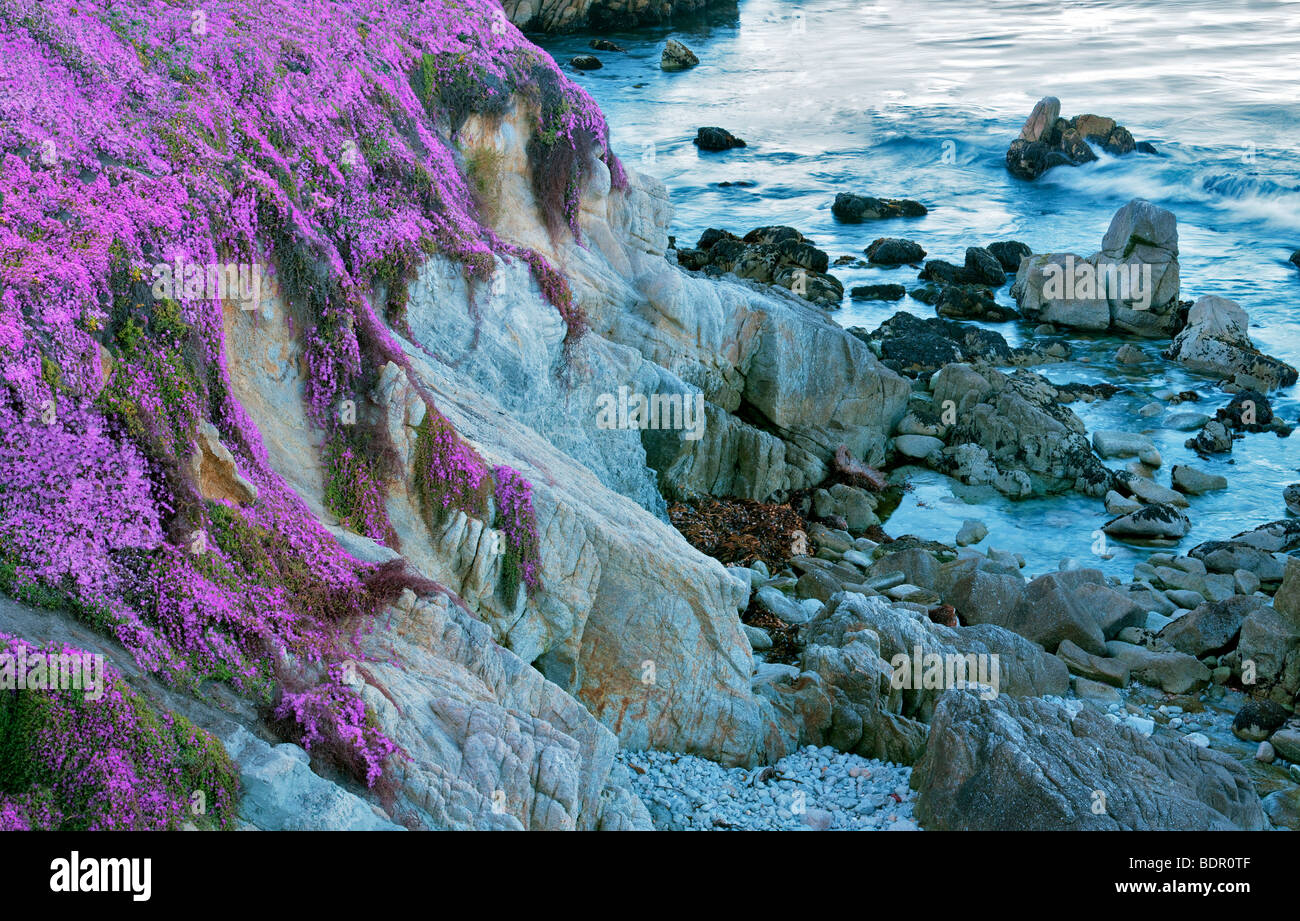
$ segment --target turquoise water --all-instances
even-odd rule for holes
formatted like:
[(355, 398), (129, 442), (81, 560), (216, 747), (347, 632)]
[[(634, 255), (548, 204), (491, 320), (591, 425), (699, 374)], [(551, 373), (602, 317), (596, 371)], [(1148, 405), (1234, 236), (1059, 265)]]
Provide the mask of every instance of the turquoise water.
[[(1095, 252), (1114, 211), (1135, 196), (1173, 210), (1179, 221), (1183, 299), (1214, 293), (1234, 298), (1250, 313), (1256, 345), (1300, 366), (1300, 272), (1286, 260), (1300, 245), (1300, 32), (1295, 2), (1028, 3), (886, 2), (742, 0), (740, 4), (670, 28), (611, 35), (628, 53), (597, 52), (604, 69), (571, 75), (591, 92), (609, 117), (615, 148), (631, 166), (661, 178), (673, 192), (675, 234), (687, 246), (709, 225), (741, 232), (766, 223), (795, 225), (834, 257), (860, 252), (876, 236), (906, 236), (938, 258), (960, 263), (966, 247), (1014, 237), (1041, 251)], [(1208, 381), (1158, 359), (1163, 342), (1137, 342), (1151, 358), (1140, 366), (1118, 369), (1110, 359), (1120, 338), (1069, 337), (1075, 359), (1034, 369), (1055, 381), (1109, 381), (1126, 389), (1110, 401), (1071, 405), (1089, 427), (1150, 433), (1166, 461), (1156, 480), (1167, 485), (1169, 467), (1183, 461), (1229, 477), (1229, 491), (1191, 499), (1193, 528), (1182, 548), (1286, 515), (1280, 490), (1300, 478), (1300, 436), (1247, 435), (1228, 456), (1202, 462), (1181, 446), (1187, 437), (1135, 412), (1160, 388), (1196, 389), (1204, 401), (1172, 408), (1211, 413), (1228, 399)], [(1111, 561), (1093, 556), (1094, 532), (1107, 518), (1099, 500), (1063, 497), (1017, 503), (965, 489), (938, 474), (916, 469), (911, 490), (886, 528), (949, 539), (965, 517), (981, 517), (991, 528), (986, 544), (1022, 552), (1035, 573), (1054, 568), (1063, 556), (1078, 556), (1122, 575), (1147, 551), (1110, 542)], [(1078, 168), (1057, 168), (1032, 184), (1011, 178), (1003, 157), (1036, 99), (1055, 94), (1066, 116), (1090, 112), (1114, 117), (1162, 155), (1111, 158)], [(836, 224), (829, 206), (838, 191), (918, 199), (932, 209), (925, 218), (856, 225)], [(932, 309), (908, 299), (896, 305), (846, 302), (833, 316), (841, 325), (874, 328), (899, 309), (933, 317)], [(748, 141), (749, 147), (720, 154), (698, 152), (690, 141), (699, 125), (720, 125)], [(671, 34), (695, 49), (702, 63), (688, 72), (666, 73), (657, 67), (662, 40)], [(847, 286), (886, 281), (914, 284), (913, 270), (832, 269)], [(541, 39), (557, 61), (590, 51), (588, 34)], [(1300, 396), (1294, 388), (1273, 395), (1275, 410), (1291, 424), (1300, 416)], [(1031, 324), (989, 324), (1014, 344), (1033, 337)]]

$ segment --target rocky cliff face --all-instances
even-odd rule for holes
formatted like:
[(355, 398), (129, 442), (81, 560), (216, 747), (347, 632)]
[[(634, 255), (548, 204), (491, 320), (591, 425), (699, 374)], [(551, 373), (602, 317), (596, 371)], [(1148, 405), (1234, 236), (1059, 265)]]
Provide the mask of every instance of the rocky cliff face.
[[(244, 115), (245, 135), (211, 138), (202, 118), (135, 119), (111, 145), (100, 132), (37, 144), (62, 116), (43, 95), (3, 140), (6, 223), (21, 230), (72, 212), (109, 255), (71, 276), (38, 270), (59, 260), (67, 227), (6, 240), (22, 269), (3, 303), (0, 351), (11, 423), (32, 435), (7, 446), (6, 470), (31, 465), (42, 397), (54, 404), (53, 426), (104, 426), (104, 460), (92, 455), (75, 477), (102, 477), (110, 462), (127, 466), (126, 495), (144, 522), (128, 543), (74, 493), (66, 509), (72, 530), (89, 528), (102, 581), (85, 586), (65, 559), (5, 530), (8, 589), (63, 610), (41, 615), (16, 607), (6, 625), (58, 639), (54, 626), (92, 608), (111, 626), (98, 646), (136, 680), (230, 681), (268, 696), (234, 720), (202, 720), (238, 763), (247, 797), (242, 820), (261, 828), (319, 824), (527, 828), (644, 828), (649, 821), (613, 757), (619, 745), (691, 752), (736, 765), (784, 755), (802, 730), (751, 687), (753, 656), (739, 620), (750, 584), (691, 547), (666, 521), (664, 498), (715, 493), (757, 499), (821, 482), (836, 450), (877, 461), (910, 389), (864, 346), (793, 295), (689, 275), (665, 259), (670, 206), (661, 184), (622, 171), (595, 106), (525, 43), (490, 2), (454, 12), (422, 6), (411, 23), (375, 19), (371, 9), (270, 10), (347, 47), (326, 60), (309, 41), (233, 76), (220, 63), (260, 26), (228, 2), (185, 31), (178, 20), (132, 36), (92, 3), (79, 14), (21, 4), (1, 11), (9, 48), (33, 83), (61, 81), (112, 129), (132, 106), (167, 108), (178, 97), (225, 125), (256, 84), (278, 101)], [(151, 296), (142, 262), (194, 259), (221, 265), (234, 253), (267, 256), (281, 271), (260, 297), (177, 288)], [(703, 432), (602, 427), (597, 411), (619, 391), (704, 400)], [(385, 92), (352, 101), (360, 142), (318, 110), (287, 104), (340, 67), (360, 69)], [(304, 750), (267, 744), (294, 724), (305, 747), (341, 746), (361, 782), (304, 774)], [(125, 237), (102, 216), (161, 197), (169, 211)], [(123, 68), (136, 96), (84, 90), (111, 65)], [(102, 295), (113, 307), (78, 316), (31, 306), (57, 298), (77, 305)], [(382, 777), (383, 820), (355, 799)], [(183, 74), (169, 56), (176, 41), (194, 45)], [(174, 124), (165, 155), (145, 125)], [(107, 175), (77, 178), (76, 164), (95, 161)], [(32, 195), (39, 184), (68, 190), (64, 198)], [(342, 626), (365, 625), (351, 647)], [(339, 165), (314, 161), (342, 149)]]
[[(734, 494), (757, 497), (824, 479), (827, 461), (840, 443), (870, 457), (883, 454), (884, 435), (905, 409), (907, 383), (879, 365), (869, 350), (802, 303), (738, 284), (693, 278), (664, 259), (669, 204), (659, 183), (632, 174), (626, 191), (612, 191), (601, 173), (584, 189), (581, 229), (585, 244), (552, 242), (533, 199), (526, 161), (527, 119), (516, 112), (495, 125), (471, 123), (463, 134), (466, 152), (489, 145), (500, 154), (501, 237), (539, 251), (564, 272), (593, 330), (566, 356), (563, 323), (517, 263), (502, 262), (496, 285), (472, 285), (445, 259), (424, 264), (409, 289), (410, 340), (402, 340), (411, 370), (386, 367), (368, 401), (384, 418), (408, 475), (393, 481), (386, 505), (404, 557), (424, 574), (451, 588), (492, 630), (493, 638), (575, 696), (627, 745), (693, 751), (732, 764), (764, 759), (769, 716), (749, 688), (753, 662), (736, 613), (748, 601), (748, 588), (661, 522), (660, 479), (675, 493), (727, 492), (725, 483), (740, 483)], [(510, 464), (531, 480), (541, 544), (542, 591), (533, 597), (500, 595), (501, 545), (483, 523), (459, 515), (430, 539), (410, 483), (417, 428), (426, 409), (408, 377), (413, 372), (454, 425), (492, 464)], [(267, 375), (267, 365), (302, 348), (283, 325), (230, 308), (226, 313), (234, 390), (264, 435), (276, 470), (324, 516), (321, 475), (308, 460), (317, 453), (301, 395), (304, 383), (292, 362)], [(597, 429), (597, 398), (625, 386), (644, 394), (705, 392), (710, 414), (700, 441), (678, 437), (674, 465), (659, 476), (648, 466), (646, 440), (671, 433)], [(803, 471), (776, 462), (759, 468), (748, 444), (766, 445), (771, 455), (805, 458)], [(726, 411), (747, 403), (772, 423), (761, 430)]]
[[(407, 475), (392, 481), (386, 506), (405, 560), (458, 595), (481, 624), (453, 605), (391, 612), (396, 621), (418, 620), (420, 642), (402, 625), (394, 667), (375, 670), (375, 690), (365, 695), (408, 752), (429, 735), (408, 713), (428, 713), (459, 750), (452, 767), (436, 749), (404, 773), (404, 788), (438, 825), (486, 822), (495, 789), (530, 812), (508, 812), (529, 828), (634, 823), (634, 814), (601, 817), (601, 796), (624, 802), (610, 769), (615, 733), (623, 746), (692, 751), (730, 764), (763, 761), (793, 746), (798, 728), (778, 721), (768, 700), (751, 692), (752, 656), (736, 615), (748, 601), (748, 587), (690, 546), (662, 519), (661, 481), (670, 494), (723, 493), (758, 498), (825, 479), (827, 461), (840, 443), (875, 460), (883, 455), (884, 435), (906, 408), (907, 384), (878, 363), (869, 350), (801, 302), (744, 285), (693, 278), (664, 259), (669, 207), (662, 185), (631, 173), (627, 191), (613, 191), (599, 172), (584, 191), (580, 226), (585, 243), (551, 241), (533, 197), (526, 159), (527, 119), (517, 112), (498, 123), (472, 122), (463, 134), (466, 152), (489, 145), (501, 155), (499, 234), (543, 254), (564, 273), (593, 330), (566, 356), (564, 324), (517, 262), (502, 261), (495, 284), (474, 285), (444, 258), (426, 262), (409, 288), (410, 339), (401, 339), (411, 370), (388, 365), (367, 401), (384, 418)], [(416, 428), (427, 410), (409, 380), (412, 371), (460, 433), (493, 464), (509, 464), (531, 480), (541, 548), (541, 593), (501, 597), (502, 543), (484, 523), (459, 515), (430, 538), (411, 484)], [(302, 398), (304, 379), (291, 357), (302, 350), (286, 326), (228, 308), (226, 329), (234, 391), (262, 433), (275, 468), (326, 522), (315, 440)], [(702, 439), (693, 442), (673, 432), (597, 429), (597, 399), (624, 387), (643, 394), (704, 392), (709, 412)], [(496, 667), (534, 675), (526, 691), (480, 686), (475, 699), (442, 673), (483, 642), (503, 645)], [(495, 753), (490, 776), (516, 775), (498, 788), (457, 788), (483, 774), (465, 749), (502, 736), (523, 735), (534, 768), (512, 751)], [(654, 438), (674, 440), (672, 459), (660, 473), (648, 466)], [(566, 768), (560, 781), (536, 772), (550, 750)], [(760, 429), (727, 411), (749, 404), (770, 424)], [(500, 715), (472, 728), (472, 705)], [(366, 539), (339, 532), (349, 548), (357, 550)], [(557, 784), (573, 791), (567, 800), (544, 791)], [(460, 652), (446, 661), (449, 629)], [(549, 725), (543, 739), (535, 738), (537, 719)], [(531, 662), (553, 685), (525, 668)]]

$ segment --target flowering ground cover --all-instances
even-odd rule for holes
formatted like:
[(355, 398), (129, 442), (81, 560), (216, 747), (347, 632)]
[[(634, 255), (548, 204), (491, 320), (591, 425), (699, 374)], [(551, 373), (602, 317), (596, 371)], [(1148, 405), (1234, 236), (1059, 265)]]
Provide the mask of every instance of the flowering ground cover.
[[(73, 609), (118, 637), (144, 666), (179, 684), (221, 679), (263, 699), (279, 718), (297, 725), (302, 743), (350, 752), (349, 764), (372, 786), (395, 746), (366, 720), (360, 699), (335, 674), (353, 631), (376, 610), (375, 572), (347, 556), (271, 469), (257, 431), (231, 395), (218, 301), (203, 266), (257, 265), (283, 297), (306, 348), (308, 416), (325, 432), (326, 502), (344, 524), (382, 542), (394, 540), (383, 502), (392, 468), (385, 431), (341, 416), (340, 404), (368, 391), (385, 361), (409, 366), (389, 327), (404, 330), (404, 285), (431, 253), (457, 260), (472, 279), (490, 276), (497, 257), (523, 259), (577, 341), (586, 327), (562, 276), (538, 254), (501, 241), (482, 222), (453, 135), (470, 112), (497, 116), (520, 103), (537, 119), (529, 153), (536, 196), (552, 234), (578, 234), (578, 193), (599, 158), (618, 186), (626, 182), (596, 104), (511, 26), (493, 0), (221, 0), (181, 6), (162, 0), (0, 0), (0, 372), (0, 588), (27, 601)], [(539, 589), (537, 536), (529, 483), (508, 467), (489, 468), (428, 400), (429, 418), (416, 459), (416, 484), (432, 517), (456, 510), (493, 520), (508, 542), (505, 581)], [(203, 421), (211, 421), (258, 495), (250, 504), (203, 498), (187, 463)], [(390, 292), (381, 317), (369, 297), (380, 286)], [(314, 684), (285, 683), (287, 667)]]
[[(0, 689), (0, 830), (176, 830), (188, 824), (196, 828), (228, 829), (236, 813), (239, 788), (238, 772), (216, 739), (184, 718), (170, 713), (157, 713), (112, 670), (106, 668), (101, 689)], [(38, 649), (20, 639), (0, 634), (0, 652), (10, 655), (43, 653), (84, 657), (86, 653), (69, 647)]]

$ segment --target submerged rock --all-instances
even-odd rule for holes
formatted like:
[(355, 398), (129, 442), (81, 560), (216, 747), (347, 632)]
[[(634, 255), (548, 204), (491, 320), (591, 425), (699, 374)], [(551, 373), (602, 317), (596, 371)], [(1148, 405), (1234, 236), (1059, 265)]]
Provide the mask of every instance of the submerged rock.
[(902, 299), (907, 293), (902, 284), (879, 284), (878, 285), (856, 286), (849, 291), (850, 299), (859, 300), (897, 301)]
[(831, 208), (833, 216), (838, 220), (845, 223), (853, 223), (897, 217), (919, 217), (928, 213), (928, 209), (918, 202), (906, 199), (882, 199), (850, 193), (837, 193)]
[(1175, 465), (1171, 472), (1172, 483), (1175, 488), (1190, 495), (1199, 495), (1212, 491), (1226, 489), (1228, 485), (1226, 477), (1206, 473), (1186, 465)]
[(1148, 436), (1124, 431), (1098, 430), (1093, 433), (1092, 444), (1098, 454), (1105, 458), (1137, 456), (1145, 464), (1151, 467), (1160, 467), (1162, 462), (1155, 445)]

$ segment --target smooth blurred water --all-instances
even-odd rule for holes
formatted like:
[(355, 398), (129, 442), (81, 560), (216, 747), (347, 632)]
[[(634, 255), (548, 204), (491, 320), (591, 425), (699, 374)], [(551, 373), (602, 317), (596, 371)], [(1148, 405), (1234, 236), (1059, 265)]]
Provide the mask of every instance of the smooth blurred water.
[[(1183, 299), (1214, 293), (1234, 298), (1250, 313), (1254, 342), (1266, 351), (1300, 366), (1300, 271), (1286, 261), (1300, 242), (1300, 2), (985, 2), (806, 0), (745, 0), (675, 28), (608, 35), (628, 53), (590, 52), (586, 33), (540, 40), (560, 63), (580, 53), (597, 53), (604, 69), (569, 74), (595, 96), (611, 123), (615, 148), (632, 167), (661, 178), (673, 192), (675, 234), (687, 246), (710, 225), (741, 232), (766, 223), (795, 225), (834, 257), (856, 254), (878, 236), (903, 236), (921, 243), (932, 257), (961, 263), (966, 247), (1014, 237), (1041, 251), (1095, 252), (1113, 213), (1132, 197), (1144, 197), (1173, 211), (1179, 220)], [(1054, 381), (1111, 381), (1127, 389), (1113, 400), (1072, 406), (1089, 427), (1147, 431), (1164, 454), (1163, 484), (1173, 463), (1186, 462), (1230, 477), (1229, 491), (1192, 499), (1193, 530), (1183, 548), (1285, 515), (1281, 487), (1300, 478), (1300, 436), (1247, 435), (1229, 456), (1202, 462), (1181, 446), (1186, 437), (1136, 413), (1156, 389), (1198, 389), (1204, 401), (1173, 408), (1212, 412), (1227, 396), (1157, 357), (1166, 343), (1138, 342), (1152, 358), (1136, 368), (1117, 368), (1111, 358), (1119, 338), (1070, 337), (1076, 360), (1036, 369)], [(980, 517), (990, 525), (989, 544), (1025, 553), (1034, 572), (1053, 569), (1064, 555), (1094, 561), (1092, 532), (1107, 519), (1099, 501), (1065, 497), (1016, 503), (963, 489), (944, 477), (919, 469), (888, 530), (950, 538), (965, 517)], [(1063, 114), (1109, 115), (1158, 148), (1162, 156), (1108, 157), (1079, 168), (1059, 167), (1031, 184), (1006, 173), (1004, 154), (1038, 97), (1059, 96)], [(838, 191), (919, 199), (932, 210), (925, 218), (842, 226), (832, 219), (829, 205)], [(834, 316), (841, 325), (874, 328), (899, 309), (933, 317), (933, 310), (908, 299), (898, 304), (846, 303)], [(667, 74), (657, 66), (662, 40), (671, 34), (695, 49), (702, 63), (689, 71)], [(750, 146), (721, 154), (699, 152), (690, 141), (700, 125), (724, 126)], [(892, 280), (913, 287), (912, 269), (832, 269), (847, 286)], [(1148, 551), (1110, 544), (1119, 553), (1103, 567), (1120, 574)], [(1300, 411), (1294, 389), (1274, 396), (1275, 408), (1292, 424)], [(991, 324), (1014, 344), (1034, 335), (1029, 324)]]

